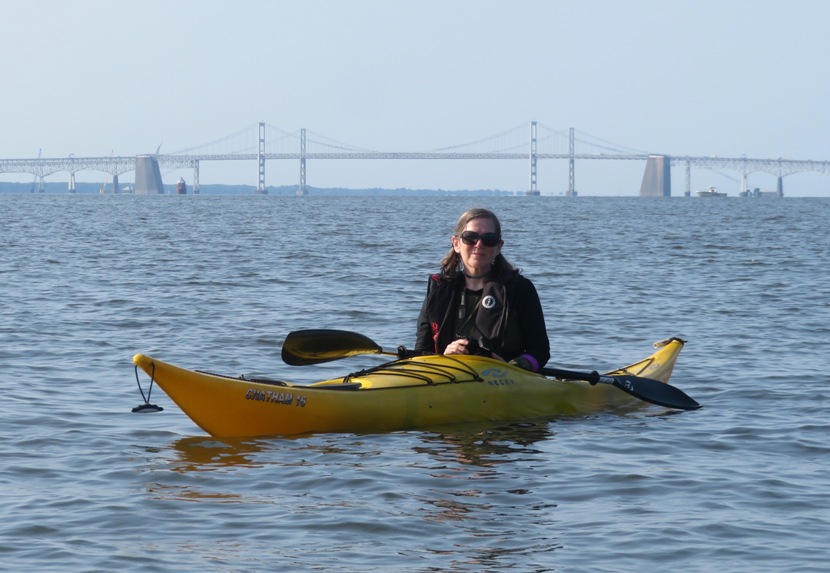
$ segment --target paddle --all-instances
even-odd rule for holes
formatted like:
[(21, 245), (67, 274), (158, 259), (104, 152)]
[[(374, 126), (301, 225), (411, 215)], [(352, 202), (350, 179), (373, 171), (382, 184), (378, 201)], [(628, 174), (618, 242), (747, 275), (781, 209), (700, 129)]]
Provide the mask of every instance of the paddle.
[(594, 385), (598, 383), (610, 384), (637, 398), (647, 402), (666, 407), (684, 410), (692, 410), (700, 408), (700, 404), (678, 388), (658, 380), (630, 375), (602, 375), (595, 371), (588, 373), (544, 367), (538, 371), (542, 374), (562, 379), (582, 380)]
[[(282, 348), (282, 359), (289, 365), (301, 366), (317, 364), (353, 356), (369, 354), (384, 354), (403, 357), (401, 350), (396, 352), (385, 350), (379, 345), (364, 335), (348, 331), (325, 329), (309, 329), (289, 332)], [(610, 384), (639, 399), (658, 405), (676, 409), (689, 410), (700, 408), (700, 404), (679, 389), (657, 380), (630, 375), (602, 375), (595, 371), (588, 373), (544, 367), (538, 373), (558, 378), (587, 381), (593, 385), (599, 383)]]
[(388, 354), (397, 356), (398, 352), (386, 351), (366, 336), (354, 332), (326, 329), (309, 329), (290, 332), (284, 342), (282, 349), (282, 359), (287, 364), (295, 366), (302, 366), (322, 363), (358, 355), (373, 354)]

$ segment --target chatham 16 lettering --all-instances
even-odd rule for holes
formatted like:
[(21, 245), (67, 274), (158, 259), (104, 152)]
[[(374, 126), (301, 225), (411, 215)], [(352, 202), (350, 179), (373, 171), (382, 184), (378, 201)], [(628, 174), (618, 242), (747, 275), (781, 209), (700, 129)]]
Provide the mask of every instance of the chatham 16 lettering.
[(293, 404), (299, 407), (305, 407), (306, 403), (306, 395), (300, 395), (296, 396), (296, 400), (292, 393), (263, 390), (252, 388), (248, 388), (245, 397), (246, 400), (250, 400), (289, 406)]

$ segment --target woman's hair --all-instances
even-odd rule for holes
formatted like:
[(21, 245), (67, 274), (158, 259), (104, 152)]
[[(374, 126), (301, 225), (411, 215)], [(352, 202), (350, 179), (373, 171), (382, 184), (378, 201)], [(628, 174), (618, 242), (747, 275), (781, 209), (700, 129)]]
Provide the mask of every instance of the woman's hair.
[[(482, 208), (473, 208), (464, 212), (457, 221), (454, 231), (454, 236), (459, 237), (471, 220), (484, 218), (492, 220), (495, 226), (495, 231), (501, 239), (502, 233), (501, 225), (496, 215), (492, 211)], [(448, 253), (443, 258), (440, 263), (441, 271), (443, 275), (449, 278), (455, 278), (460, 274), (462, 264), (460, 255), (451, 247)], [(518, 270), (513, 267), (500, 252), (493, 261), (493, 269), (496, 274), (507, 273)]]

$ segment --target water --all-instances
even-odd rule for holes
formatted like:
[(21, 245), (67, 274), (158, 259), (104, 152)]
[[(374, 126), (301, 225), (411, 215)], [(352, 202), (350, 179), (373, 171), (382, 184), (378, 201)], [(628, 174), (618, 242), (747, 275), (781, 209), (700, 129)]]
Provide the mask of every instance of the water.
[[(551, 571), (826, 572), (830, 529), (827, 344), (830, 337), (830, 199), (738, 200), (610, 198), (346, 198), (0, 195), (2, 239), (0, 329), (0, 571)], [(428, 273), (436, 269), (457, 215), (474, 204), (497, 210), (506, 229), (505, 254), (535, 282), (545, 306), (556, 367), (608, 369), (647, 355), (651, 342), (674, 335), (688, 340), (671, 381), (704, 404), (703, 410), (677, 414), (652, 406), (625, 415), (441, 428), (380, 434), (220, 440), (207, 437), (158, 389), (152, 396), (166, 411), (138, 416), (129, 410), (140, 402), (130, 357), (138, 351), (184, 365), (232, 374), (257, 373), (308, 382), (361, 368), (376, 357), (355, 358), (314, 367), (287, 367), (278, 358), (285, 333), (300, 328), (342, 328), (366, 334), (387, 347), (411, 343)]]

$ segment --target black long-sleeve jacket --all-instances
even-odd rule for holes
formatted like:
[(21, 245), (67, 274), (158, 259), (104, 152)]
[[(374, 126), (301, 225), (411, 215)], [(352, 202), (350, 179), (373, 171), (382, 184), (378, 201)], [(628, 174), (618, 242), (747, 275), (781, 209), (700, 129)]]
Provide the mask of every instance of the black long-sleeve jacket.
[[(514, 271), (502, 278), (488, 282), (483, 291), (475, 322), (482, 346), (508, 361), (523, 355), (530, 355), (536, 363), (536, 369), (544, 365), (550, 357), (550, 349), (544, 317), (537, 291), (531, 281)], [(418, 320), (415, 352), (420, 354), (443, 353), (447, 345), (458, 337), (456, 319), (465, 282), (463, 276), (454, 279), (435, 273), (428, 280), (427, 292)]]

